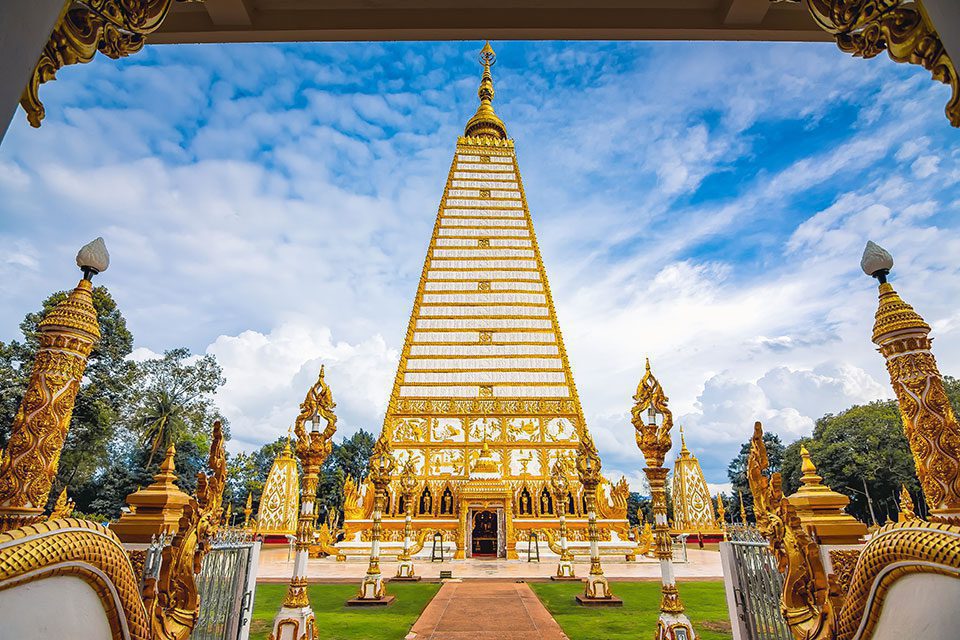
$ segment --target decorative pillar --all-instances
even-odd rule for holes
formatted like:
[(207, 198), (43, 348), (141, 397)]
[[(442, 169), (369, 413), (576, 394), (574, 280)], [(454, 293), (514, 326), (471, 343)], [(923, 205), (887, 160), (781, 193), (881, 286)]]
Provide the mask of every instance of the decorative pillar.
[(644, 470), (650, 486), (654, 521), (656, 555), (660, 561), (662, 592), (657, 630), (655, 636), (656, 640), (695, 640), (696, 636), (689, 618), (685, 615), (683, 602), (680, 598), (674, 575), (672, 557), (672, 547), (667, 518), (666, 487), (667, 468), (663, 466), (665, 456), (672, 446), (670, 431), (672, 427), (672, 413), (667, 406), (668, 400), (659, 382), (652, 374), (647, 360), (645, 373), (640, 382), (634, 399), (635, 404), (632, 410), (632, 419), (637, 444), (645, 458), (647, 466)]
[(584, 593), (576, 596), (576, 601), (582, 605), (603, 605), (622, 606), (622, 600), (614, 596), (610, 590), (608, 581), (604, 576), (600, 560), (598, 532), (596, 521), (596, 490), (602, 479), (600, 458), (590, 435), (584, 432), (581, 436), (576, 458), (576, 466), (585, 497), (588, 521), (588, 536), (590, 547), (591, 567), (585, 583)]
[(380, 557), (381, 523), (387, 489), (390, 483), (395, 461), (386, 434), (382, 433), (374, 445), (369, 464), (369, 478), (375, 490), (369, 566), (361, 583), (358, 595), (354, 598), (347, 601), (347, 606), (368, 605), (388, 605), (395, 600), (395, 595), (386, 595), (379, 563)]
[[(322, 365), (318, 380), (308, 392), (295, 421), (296, 446), (295, 451), (302, 465), (304, 476), (301, 488), (300, 513), (298, 521), (293, 574), (283, 604), (274, 621), (274, 628), (268, 640), (315, 640), (314, 614), (308, 600), (306, 571), (316, 511), (315, 507), (320, 467), (332, 451), (332, 438), (336, 430), (337, 417), (333, 411), (336, 405), (333, 400), (331, 391), (324, 379), (324, 369)], [(321, 418), (326, 421), (326, 428), (320, 431)]]
[(552, 468), (550, 481), (554, 499), (554, 503), (559, 519), (559, 530), (561, 553), (556, 573), (551, 579), (558, 580), (575, 580), (574, 558), (568, 549), (566, 518), (567, 498), (569, 490), (569, 480), (567, 474), (567, 465), (562, 457), (558, 457)]
[(34, 361), (28, 386), (12, 425), (10, 438), (0, 464), (0, 533), (44, 520), (45, 507), (58, 466), (61, 452), (70, 424), (75, 401), (91, 351), (101, 336), (92, 297), (92, 277), (109, 266), (109, 256), (102, 238), (98, 238), (79, 250), (76, 260), (84, 275), (74, 290), (41, 320), (38, 326), (39, 348)]
[(418, 484), (416, 476), (416, 468), (412, 456), (407, 459), (403, 467), (400, 482), (404, 505), (405, 516), (404, 525), (404, 536), (402, 552), (398, 558), (399, 562), (394, 580), (419, 581), (420, 577), (416, 576), (413, 562), (410, 553), (410, 549), (412, 534), (412, 525), (414, 494)]
[(872, 339), (885, 359), (892, 386), (897, 398), (907, 439), (913, 455), (917, 473), (928, 506), (930, 521), (960, 523), (960, 428), (944, 389), (942, 378), (931, 350), (930, 327), (912, 307), (901, 299), (886, 278), (894, 264), (892, 256), (873, 242), (868, 242), (860, 264), (865, 272), (879, 280), (879, 299)]

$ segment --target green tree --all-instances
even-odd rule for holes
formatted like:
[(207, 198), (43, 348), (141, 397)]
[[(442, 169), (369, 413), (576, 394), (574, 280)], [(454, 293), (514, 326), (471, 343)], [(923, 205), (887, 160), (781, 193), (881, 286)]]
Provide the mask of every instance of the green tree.
[(146, 360), (137, 364), (129, 409), (125, 420), (127, 429), (138, 436), (147, 453), (146, 467), (173, 442), (178, 445), (187, 440), (191, 441), (201, 450), (208, 448), (213, 422), (219, 419), (225, 426), (225, 437), (229, 438), (225, 420), (214, 405), (213, 398), (215, 391), (225, 382), (221, 368), (212, 353), (193, 359), (188, 348), (178, 348), (167, 351), (159, 358)]
[(848, 513), (868, 523), (872, 521), (870, 501), (877, 521), (880, 525), (889, 517), (895, 521), (898, 510), (897, 499), (901, 484), (905, 484), (920, 508), (922, 502), (911, 451), (904, 434), (898, 407), (896, 401), (878, 401), (863, 405), (856, 405), (836, 415), (828, 414), (817, 420), (812, 438), (794, 443), (785, 452), (783, 467), (784, 492), (789, 495), (800, 486), (800, 445), (805, 445), (824, 482), (833, 489), (850, 497), (851, 502), (847, 509)]
[[(84, 378), (79, 389), (71, 422), (59, 463), (57, 480), (50, 494), (55, 497), (63, 486), (70, 486), (72, 492), (105, 469), (109, 446), (115, 435), (116, 422), (134, 374), (135, 365), (127, 359), (132, 350), (133, 338), (115, 301), (104, 286), (93, 288), (92, 296), (100, 327), (101, 337), (89, 356)], [(38, 322), (68, 296), (69, 291), (54, 293), (44, 301), (40, 310), (26, 315), (19, 326), (24, 340), (0, 344), (0, 446), (5, 446), (9, 438), (9, 431), (27, 385), (39, 344)], [(87, 510), (87, 505), (78, 500), (78, 509)]]
[[(729, 463), (727, 473), (729, 481), (732, 483), (733, 497), (736, 497), (736, 513), (739, 514), (739, 499), (738, 492), (742, 492), (744, 505), (749, 518), (753, 516), (753, 501), (746, 474), (748, 458), (752, 442), (749, 440), (742, 445), (738, 456)], [(779, 472), (781, 468), (785, 448), (778, 435), (771, 432), (763, 432), (763, 439), (768, 455), (770, 473)]]

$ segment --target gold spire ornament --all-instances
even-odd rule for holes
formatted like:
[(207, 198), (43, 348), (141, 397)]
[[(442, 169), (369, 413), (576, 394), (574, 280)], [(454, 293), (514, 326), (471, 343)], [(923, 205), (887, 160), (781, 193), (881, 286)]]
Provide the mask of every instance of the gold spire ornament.
[(92, 277), (109, 267), (109, 257), (102, 238), (98, 238), (78, 251), (77, 262), (84, 275), (73, 291), (38, 323), (39, 348), (35, 357), (28, 386), (10, 429), (10, 436), (0, 468), (0, 532), (6, 531), (43, 520), (45, 507), (58, 466), (61, 452), (71, 421), (75, 401), (91, 351), (100, 338), (98, 319), (92, 296)]
[(604, 575), (600, 559), (596, 501), (597, 488), (602, 481), (601, 461), (592, 437), (588, 434), (583, 434), (575, 459), (576, 469), (584, 492), (588, 521), (588, 534), (590, 549), (591, 567), (585, 582), (584, 593), (575, 597), (580, 604), (594, 605), (600, 603), (622, 606), (622, 600), (614, 596)]
[(575, 579), (574, 557), (570, 552), (568, 547), (566, 518), (567, 504), (567, 499), (570, 489), (570, 484), (568, 476), (568, 468), (564, 457), (558, 457), (551, 470), (550, 483), (559, 520), (559, 533), (561, 550), (556, 574), (551, 578), (560, 580)]
[(176, 485), (177, 477), (174, 459), (177, 450), (172, 443), (167, 449), (157, 473), (153, 476), (154, 482), (144, 488), (140, 488), (125, 498), (130, 511), (122, 514), (120, 520), (111, 525), (111, 528), (124, 543), (145, 544), (163, 535), (175, 535), (179, 530), (181, 517), (185, 506), (190, 502), (191, 498)]
[(724, 502), (722, 493), (717, 493), (716, 499), (717, 527), (721, 529), (722, 533), (723, 539), (727, 541), (727, 532)]
[[(316, 497), (319, 480), (320, 467), (332, 451), (332, 438), (336, 431), (337, 417), (334, 412), (335, 405), (331, 390), (324, 378), (324, 367), (321, 366), (318, 380), (308, 391), (294, 423), (294, 433), (296, 437), (295, 451), (303, 469), (303, 482), (301, 486), (300, 513), (297, 525), (296, 551), (293, 573), (283, 604), (276, 617), (269, 640), (285, 640), (289, 638), (300, 640), (315, 640), (315, 617), (308, 598), (306, 570), (310, 546), (313, 541), (314, 522), (316, 517)], [(322, 421), (326, 423), (324, 429), (320, 430)]]
[(492, 104), (495, 94), (492, 77), (490, 70), (496, 61), (496, 54), (487, 41), (480, 53), (480, 60), (484, 67), (483, 73), (478, 91), (478, 96), (480, 100), (480, 104), (475, 114), (467, 123), (464, 133), (464, 137), (486, 137), (501, 140), (507, 140), (507, 135), (505, 125), (495, 113)]
[(741, 523), (745, 525), (747, 524), (747, 514), (743, 498), (743, 492), (738, 490), (739, 504), (739, 510)]
[(387, 435), (382, 433), (374, 445), (369, 462), (369, 478), (373, 485), (375, 493), (374, 498), (373, 524), (368, 569), (361, 583), (358, 595), (354, 598), (347, 601), (347, 605), (390, 604), (396, 597), (386, 594), (380, 568), (380, 546), (382, 530), (382, 517), (386, 501), (388, 489), (396, 462)]
[(246, 499), (245, 506), (243, 511), (244, 515), (244, 522), (243, 526), (244, 530), (250, 530), (250, 522), (252, 511), (252, 494), (248, 491)]
[(661, 574), (661, 592), (660, 611), (655, 640), (695, 640), (696, 636), (679, 595), (674, 576), (672, 542), (667, 518), (666, 481), (668, 470), (663, 465), (666, 454), (672, 446), (670, 431), (673, 421), (667, 398), (661, 385), (651, 371), (649, 359), (647, 359), (644, 374), (638, 386), (631, 412), (636, 441), (648, 465), (644, 470), (650, 486), (656, 544), (656, 555), (660, 562)]
[(945, 391), (942, 378), (931, 350), (930, 327), (912, 307), (901, 299), (887, 279), (893, 264), (892, 256), (873, 242), (867, 242), (861, 262), (862, 270), (879, 280), (879, 305), (876, 313), (872, 339), (885, 359), (892, 386), (899, 404), (905, 433), (913, 454), (916, 470), (929, 510), (929, 520), (934, 521), (960, 523), (960, 428)]
[(416, 581), (420, 579), (416, 574), (410, 551), (412, 539), (412, 525), (414, 493), (419, 483), (417, 479), (416, 465), (412, 455), (406, 459), (401, 471), (400, 485), (404, 509), (404, 532), (403, 549), (398, 558), (397, 572), (393, 579), (404, 581)]

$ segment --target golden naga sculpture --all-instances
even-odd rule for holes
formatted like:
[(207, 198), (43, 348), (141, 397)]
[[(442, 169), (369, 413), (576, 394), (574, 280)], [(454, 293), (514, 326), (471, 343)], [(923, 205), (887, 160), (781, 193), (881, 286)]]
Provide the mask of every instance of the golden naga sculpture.
[(64, 66), (90, 62), (98, 51), (116, 60), (140, 51), (145, 43), (145, 36), (159, 28), (174, 0), (68, 0), (36, 65), (20, 102), (32, 127), (39, 127), (46, 112), (39, 96), (39, 85), (55, 79), (57, 72)]
[(899, 522), (916, 519), (917, 517), (914, 511), (914, 504), (911, 496), (905, 485), (902, 485), (899, 500), (899, 508), (900, 512), (898, 518)]
[(178, 531), (171, 544), (163, 550), (160, 573), (157, 578), (148, 578), (144, 588), (144, 603), (151, 621), (155, 640), (187, 640), (198, 618), (200, 605), (195, 577), (200, 570), (203, 558), (209, 550), (209, 537), (221, 526), (222, 498), (227, 475), (226, 458), (221, 422), (216, 420), (213, 427), (213, 436), (208, 462), (211, 471), (210, 476), (203, 472), (198, 473), (196, 495), (184, 508)]
[(69, 428), (75, 401), (90, 353), (100, 336), (97, 314), (93, 304), (91, 278), (109, 267), (109, 257), (102, 238), (98, 238), (78, 251), (77, 263), (84, 275), (74, 290), (38, 323), (39, 348), (34, 361), (28, 386), (12, 425), (10, 437), (0, 469), (0, 532), (41, 521), (58, 465), (61, 451)]
[(836, 615), (842, 603), (837, 583), (825, 573), (818, 546), (801, 524), (795, 509), (782, 493), (781, 476), (777, 473), (767, 476), (769, 464), (761, 423), (756, 421), (747, 464), (747, 475), (754, 502), (754, 512), (758, 530), (768, 538), (779, 568), (784, 575), (784, 584), (781, 600), (781, 610), (785, 620), (796, 638), (832, 638), (836, 632)]

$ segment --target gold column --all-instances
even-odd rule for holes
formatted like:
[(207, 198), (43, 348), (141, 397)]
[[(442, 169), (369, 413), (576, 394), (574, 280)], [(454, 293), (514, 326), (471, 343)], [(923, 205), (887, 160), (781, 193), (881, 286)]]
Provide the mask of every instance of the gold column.
[(868, 58), (874, 57), (886, 51), (893, 61), (918, 64), (932, 73), (933, 79), (949, 85), (953, 92), (945, 109), (946, 115), (953, 126), (960, 127), (960, 85), (956, 68), (946, 51), (931, 21), (924, 11), (921, 3), (905, 0), (805, 0), (808, 10), (821, 28), (835, 37), (838, 47), (843, 51), (859, 57)]
[[(337, 418), (333, 410), (336, 406), (333, 400), (331, 391), (324, 379), (324, 369), (322, 365), (318, 380), (308, 392), (295, 421), (296, 446), (295, 451), (302, 465), (304, 476), (301, 488), (300, 513), (297, 526), (296, 550), (293, 573), (283, 604), (275, 619), (270, 640), (313, 640), (315, 636), (314, 615), (309, 603), (306, 572), (316, 513), (315, 507), (320, 467), (332, 451), (332, 438), (336, 430)], [(324, 431), (319, 430), (321, 419), (327, 421)], [(310, 427), (309, 433), (306, 428), (308, 422)]]
[(369, 464), (369, 478), (375, 490), (370, 556), (368, 568), (362, 581), (358, 595), (347, 602), (348, 605), (380, 603), (389, 604), (395, 597), (386, 595), (379, 563), (380, 559), (381, 522), (387, 490), (392, 477), (395, 462), (386, 433), (382, 433), (374, 445)]
[(577, 596), (577, 601), (581, 604), (593, 604), (604, 601), (620, 605), (623, 601), (613, 596), (603, 572), (600, 560), (598, 531), (596, 521), (596, 490), (602, 479), (600, 458), (590, 435), (584, 430), (577, 452), (576, 467), (585, 497), (588, 521), (588, 535), (590, 546), (591, 566), (585, 585), (584, 593)]
[(248, 492), (244, 509), (243, 511), (244, 515), (244, 522), (243, 526), (244, 530), (250, 530), (250, 520), (252, 512), (252, 494)]
[(574, 557), (569, 551), (568, 547), (566, 517), (567, 501), (569, 490), (569, 480), (567, 474), (567, 465), (563, 457), (558, 457), (552, 468), (550, 480), (553, 494), (555, 507), (559, 520), (559, 530), (561, 553), (556, 574), (553, 578), (558, 579), (575, 579)]
[(645, 373), (640, 382), (635, 397), (631, 420), (635, 430), (636, 443), (644, 456), (647, 466), (644, 470), (650, 486), (652, 507), (654, 515), (654, 530), (657, 557), (660, 561), (662, 590), (658, 626), (655, 637), (659, 640), (678, 640), (678, 629), (683, 640), (696, 640), (690, 619), (684, 614), (684, 606), (675, 583), (672, 559), (672, 546), (667, 517), (666, 478), (669, 470), (663, 466), (665, 456), (672, 446), (670, 431), (672, 427), (672, 413), (668, 407), (668, 400), (659, 382), (652, 374), (647, 360)]
[(12, 425), (10, 437), (0, 469), (0, 533), (40, 521), (57, 471), (61, 451), (69, 428), (75, 401), (91, 351), (100, 336), (96, 310), (93, 305), (91, 277), (109, 267), (109, 257), (102, 239), (98, 238), (82, 248), (77, 256), (77, 263), (84, 273), (83, 278), (69, 295), (42, 319), (38, 326), (39, 348), (34, 361), (28, 386)]
[(942, 378), (931, 350), (930, 327), (910, 305), (904, 302), (886, 279), (894, 263), (890, 254), (874, 243), (868, 241), (861, 263), (863, 270), (879, 280), (879, 299), (872, 339), (885, 359), (891, 382), (899, 404), (906, 436), (912, 451), (918, 476), (930, 511), (929, 520), (960, 523), (960, 429), (943, 386)]

